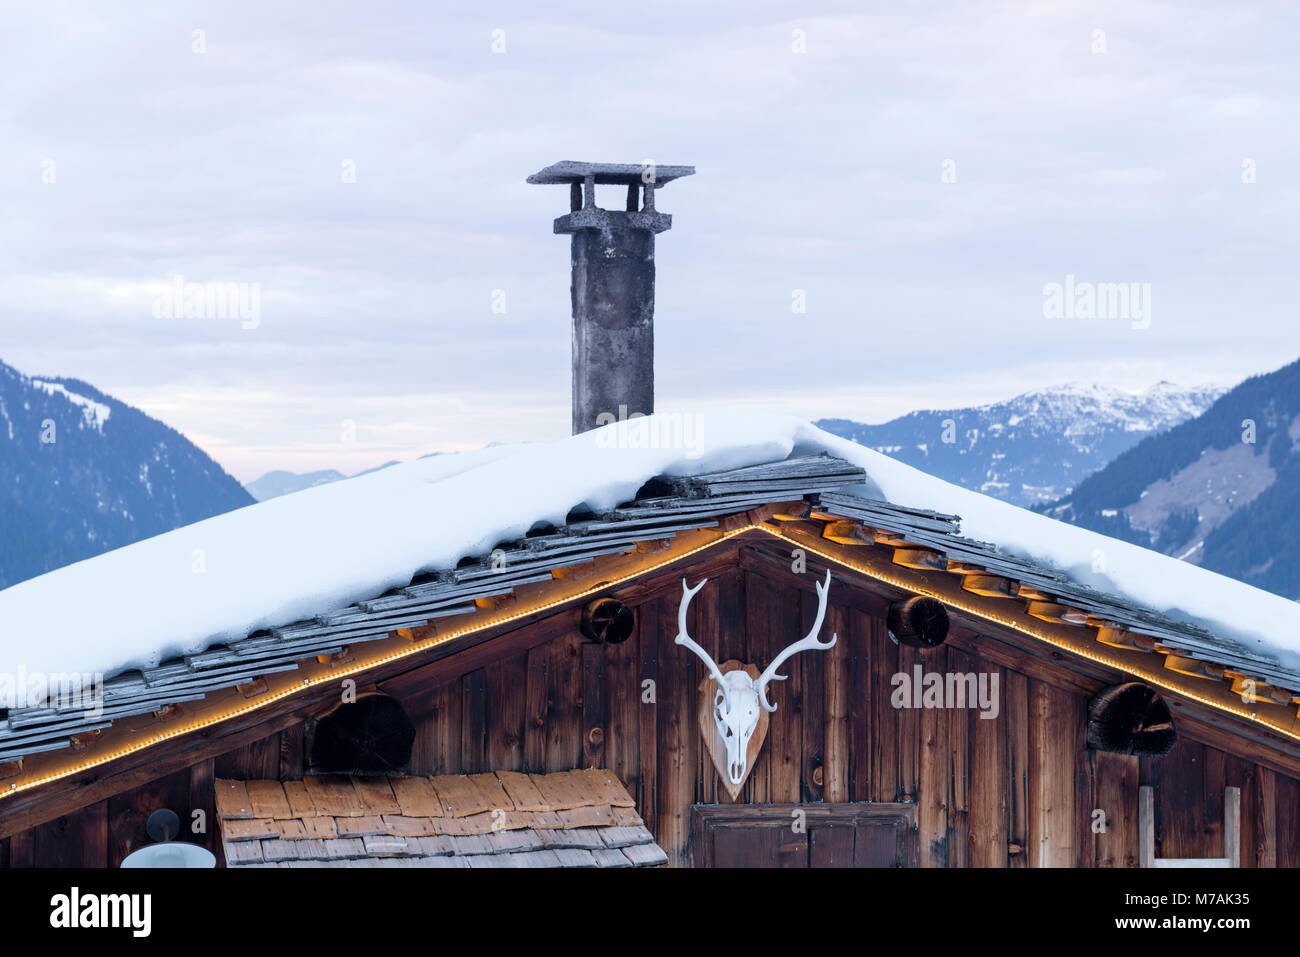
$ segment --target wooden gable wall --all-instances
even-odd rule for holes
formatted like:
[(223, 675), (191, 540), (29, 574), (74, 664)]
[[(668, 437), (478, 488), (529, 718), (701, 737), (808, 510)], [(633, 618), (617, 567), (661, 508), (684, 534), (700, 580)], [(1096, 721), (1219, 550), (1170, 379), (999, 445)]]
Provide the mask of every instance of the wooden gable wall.
[[(1137, 787), (1155, 785), (1158, 857), (1203, 857), (1223, 854), (1223, 787), (1242, 788), (1242, 866), (1300, 866), (1300, 779), (1228, 751), (1232, 736), (1199, 741), (1180, 724), (1180, 742), (1166, 758), (1142, 759), (1092, 752), (1084, 742), (1087, 701), (1103, 683), (1055, 653), (1030, 654), (958, 621), (948, 645), (925, 653), (893, 644), (885, 629), (886, 598), (836, 580), (823, 636), (840, 635), (834, 650), (799, 654), (784, 668), (790, 679), (771, 686), (778, 710), (740, 800), (747, 803), (912, 802), (917, 805), (919, 863), (925, 866), (1137, 866)], [(491, 645), (410, 669), (379, 682), (378, 688), (402, 701), (417, 726), (411, 772), (432, 774), (497, 770), (550, 771), (596, 765), (614, 770), (638, 802), (638, 810), (674, 864), (689, 865), (691, 805), (728, 800), (702, 744), (696, 712), (703, 665), (673, 641), (681, 586), (678, 572), (663, 572), (620, 588), (617, 594), (638, 610), (638, 632), (622, 645), (600, 646), (582, 639), (573, 608), (494, 639)], [(210, 824), (212, 777), (294, 779), (305, 773), (304, 724), (295, 725), (0, 841), (0, 865), (116, 866), (143, 838), (144, 820), (153, 809), (205, 807)], [(720, 662), (732, 658), (764, 665), (783, 647), (806, 633), (816, 612), (812, 565), (803, 576), (790, 573), (788, 558), (772, 543), (748, 541), (698, 557), (687, 576), (711, 578), (691, 607), (691, 635)], [(892, 676), (919, 663), (927, 670), (998, 674), (1001, 701), (997, 719), (983, 719), (975, 709), (895, 709), (890, 702)], [(1108, 830), (1094, 834), (1092, 811), (1105, 810)], [(641, 703), (646, 680), (655, 682), (655, 704)], [(213, 848), (212, 834), (182, 836)]]

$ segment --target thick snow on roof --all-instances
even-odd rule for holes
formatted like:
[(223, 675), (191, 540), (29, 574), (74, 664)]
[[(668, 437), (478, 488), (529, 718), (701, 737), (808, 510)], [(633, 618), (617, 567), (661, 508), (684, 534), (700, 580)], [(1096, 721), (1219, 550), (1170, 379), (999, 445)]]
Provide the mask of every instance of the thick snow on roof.
[[(827, 452), (864, 467), (869, 481), (845, 492), (961, 516), (962, 534), (1065, 572), (1075, 580), (1283, 657), (1284, 664), (1300, 663), (1300, 639), (1293, 635), (1300, 605), (1160, 554), (1062, 523), (955, 486), (789, 416), (710, 413), (682, 418), (663, 415), (616, 425), (548, 444), (489, 447), (475, 452), (432, 457), (245, 507), (66, 567), (0, 591), (0, 672), (121, 672), (322, 613), (408, 583), (417, 571), (452, 567), (463, 556), (487, 554), (498, 542), (521, 537), (537, 522), (561, 524), (574, 506), (584, 503), (599, 512), (629, 499), (655, 474), (686, 475), (776, 461), (795, 453)], [(673, 434), (681, 441), (654, 441)]]

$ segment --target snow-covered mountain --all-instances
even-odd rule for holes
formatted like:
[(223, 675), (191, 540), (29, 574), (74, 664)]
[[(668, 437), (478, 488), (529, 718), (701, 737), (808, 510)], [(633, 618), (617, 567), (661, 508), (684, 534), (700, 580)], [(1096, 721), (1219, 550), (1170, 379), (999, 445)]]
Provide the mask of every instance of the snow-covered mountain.
[(1148, 436), (1160, 433), (1204, 412), (1223, 391), (1212, 387), (1181, 388), (1163, 381), (1138, 394), (1092, 384), (1070, 384), (1054, 389), (1026, 393), (1006, 401), (972, 408), (914, 412), (882, 424), (870, 425), (843, 419), (823, 419), (815, 424), (826, 430), (882, 452), (950, 482), (1027, 507), (1063, 497), (1084, 478)]
[(325, 484), (329, 484), (349, 478), (367, 474), (399, 464), (396, 459), (381, 465), (349, 476), (332, 468), (305, 473), (296, 473), (284, 470), (271, 471), (244, 485), (245, 490), (257, 500), (262, 501)]
[(0, 589), (70, 563), (240, 507), (253, 501), (234, 478), (181, 434), (132, 407), (75, 379), (26, 376), (0, 361)]
[(338, 481), (348, 477), (333, 468), (306, 473), (295, 473), (284, 470), (275, 470), (267, 473), (252, 481), (245, 483), (244, 487), (256, 500), (261, 501), (309, 488)]
[(1144, 440), (1080, 484), (1071, 494), (1040, 510), (1053, 517), (1151, 548), (1300, 601), (1300, 401), (1300, 364), (1299, 360), (1276, 371), (1248, 379), (1216, 400), (1204, 413), (1160, 435)]

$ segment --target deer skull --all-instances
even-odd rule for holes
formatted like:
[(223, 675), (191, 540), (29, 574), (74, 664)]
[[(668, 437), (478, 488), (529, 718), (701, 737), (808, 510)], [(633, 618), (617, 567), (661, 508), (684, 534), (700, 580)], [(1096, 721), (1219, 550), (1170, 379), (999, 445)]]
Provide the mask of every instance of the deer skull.
[(825, 650), (833, 647), (837, 639), (836, 634), (826, 643), (817, 640), (826, 612), (830, 573), (828, 569), (825, 582), (816, 583), (819, 605), (815, 621), (807, 636), (782, 650), (758, 679), (752, 679), (745, 671), (737, 669), (723, 674), (711, 656), (689, 636), (687, 628), (687, 611), (691, 600), (707, 581), (707, 577), (691, 589), (683, 578), (683, 594), (678, 614), (679, 631), (674, 641), (693, 652), (704, 662), (717, 686), (714, 702), (713, 715), (717, 730), (726, 747), (729, 780), (735, 785), (742, 784), (747, 773), (748, 746), (760, 718), (760, 707), (770, 713), (777, 710), (767, 697), (767, 686), (771, 680), (785, 680), (786, 676), (776, 674), (777, 670), (787, 659), (803, 650)]

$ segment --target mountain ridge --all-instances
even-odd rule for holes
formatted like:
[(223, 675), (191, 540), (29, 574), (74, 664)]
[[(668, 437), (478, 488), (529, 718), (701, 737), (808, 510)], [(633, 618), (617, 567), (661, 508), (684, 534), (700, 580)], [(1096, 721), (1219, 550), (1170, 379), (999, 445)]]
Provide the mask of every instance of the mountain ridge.
[(1300, 364), (1298, 360), (1272, 372), (1252, 376), (1218, 398), (1204, 413), (1134, 445), (1063, 497), (1038, 509), (1051, 517), (1169, 554), (1290, 598), (1300, 599), (1300, 400)]
[(817, 420), (816, 426), (889, 455), (943, 479), (1026, 507), (1057, 500), (1093, 472), (1147, 436), (1165, 430), (1204, 411), (1223, 391), (1214, 386), (1181, 387), (1162, 381), (1138, 393), (1087, 383), (1069, 383), (1055, 388), (1022, 393), (1007, 400), (959, 409), (919, 410), (876, 425), (835, 418)]
[(0, 588), (118, 547), (252, 503), (252, 497), (224, 469), (176, 430), (85, 382), (70, 377), (28, 376), (0, 361), (0, 529)]

